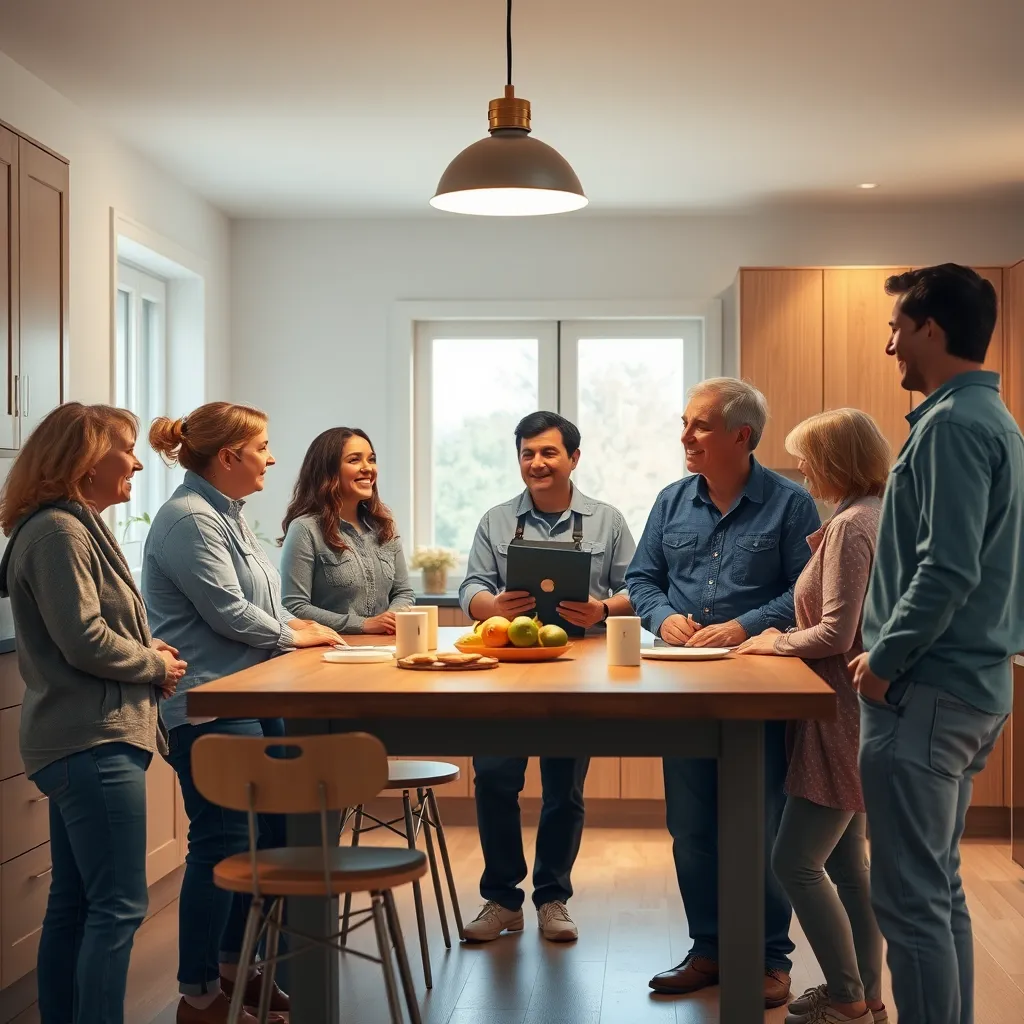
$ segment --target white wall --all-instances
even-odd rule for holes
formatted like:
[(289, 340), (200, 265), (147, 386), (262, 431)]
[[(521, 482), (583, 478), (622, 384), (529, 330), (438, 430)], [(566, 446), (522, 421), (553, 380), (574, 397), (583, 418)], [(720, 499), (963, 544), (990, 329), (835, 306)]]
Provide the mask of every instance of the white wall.
[[(396, 409), (394, 378), (408, 376), (407, 343), (396, 343), (388, 320), (401, 300), (633, 299), (705, 301), (728, 290), (740, 265), (918, 265), (949, 260), (980, 265), (1002, 265), (1024, 257), (1024, 210), (1004, 207), (889, 209), (865, 202), (846, 210), (807, 210), (728, 216), (640, 218), (567, 217), (509, 222), (439, 216), (413, 220), (335, 221), (237, 221), (232, 224), (232, 399), (256, 404), (270, 413), (272, 446), (278, 461), (263, 495), (253, 499), (251, 514), (266, 527), (279, 524), (305, 448), (318, 431), (339, 424), (364, 427), (379, 450), (382, 496), (391, 504), (407, 537), (411, 530), (407, 409)], [(483, 388), (493, 368), (481, 367)]]

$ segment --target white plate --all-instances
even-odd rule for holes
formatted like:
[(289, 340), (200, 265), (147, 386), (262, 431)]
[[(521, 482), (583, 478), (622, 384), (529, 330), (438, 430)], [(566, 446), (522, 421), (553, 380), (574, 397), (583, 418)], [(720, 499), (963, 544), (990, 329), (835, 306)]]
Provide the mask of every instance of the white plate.
[(351, 664), (386, 663), (394, 661), (394, 655), (386, 650), (379, 650), (354, 647), (327, 651), (323, 655), (323, 661), (332, 663)]
[(396, 652), (396, 645), (356, 645), (340, 644), (338, 645), (333, 645), (333, 650), (341, 651), (358, 650), (377, 652), (387, 652), (393, 654)]
[(655, 660), (686, 660), (697, 661), (722, 659), (731, 653), (731, 648), (693, 648), (661, 646), (657, 647), (642, 648), (641, 653), (643, 658)]

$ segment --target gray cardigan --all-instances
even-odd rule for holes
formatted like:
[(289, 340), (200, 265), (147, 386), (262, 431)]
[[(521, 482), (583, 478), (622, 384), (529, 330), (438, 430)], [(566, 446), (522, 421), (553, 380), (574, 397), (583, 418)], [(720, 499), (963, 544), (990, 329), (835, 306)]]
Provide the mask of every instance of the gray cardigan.
[(360, 533), (347, 523), (340, 523), (346, 550), (340, 553), (328, 547), (315, 516), (302, 516), (291, 522), (285, 536), (280, 563), (284, 606), (297, 618), (312, 620), (344, 633), (361, 633), (366, 619), (386, 611), (413, 606), (415, 600), (400, 539), (396, 537), (381, 546), (368, 523)]
[(0, 563), (0, 597), (10, 597), (16, 635), (20, 670), (26, 685), (20, 732), (21, 754), (29, 777), (58, 759), (105, 743), (124, 742), (151, 752), (158, 749), (157, 686), (165, 679), (165, 663), (152, 647), (144, 605), (115, 538), (99, 516), (75, 503), (65, 502), (44, 507), (17, 523)]

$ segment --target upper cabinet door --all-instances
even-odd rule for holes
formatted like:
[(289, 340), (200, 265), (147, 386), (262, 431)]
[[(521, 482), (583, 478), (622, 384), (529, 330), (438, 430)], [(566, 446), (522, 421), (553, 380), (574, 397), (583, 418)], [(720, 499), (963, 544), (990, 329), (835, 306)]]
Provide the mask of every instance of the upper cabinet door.
[(18, 232), (19, 207), (18, 196), (18, 136), (0, 126), (0, 450), (17, 448), (18, 438), (15, 394), (18, 372), (19, 275)]
[(885, 278), (908, 268), (869, 268), (865, 269), (825, 269), (824, 274), (824, 409), (851, 407), (870, 413), (891, 445), (894, 458), (910, 433), (906, 417), (911, 410), (911, 394), (903, 389), (895, 359), (886, 355), (885, 349), (890, 336), (889, 325), (894, 299), (885, 293)]
[[(1005, 269), (1003, 296), (1005, 302), (1003, 372), (1003, 392), (1005, 403), (1024, 430), (1024, 260)], [(1021, 800), (1024, 805), (1024, 788), (1021, 788)], [(1020, 674), (1024, 678), (1024, 668)]]
[(68, 334), (68, 202), (69, 170), (67, 164), (21, 138), (19, 147), (20, 209), (20, 302), (21, 438), (23, 442), (42, 418), (62, 401), (64, 365)]
[(741, 376), (755, 385), (765, 394), (769, 405), (769, 421), (756, 454), (763, 465), (775, 469), (796, 467), (796, 459), (786, 452), (784, 444), (788, 432), (803, 419), (823, 409), (823, 368), (822, 271), (801, 269), (743, 269), (740, 280)]

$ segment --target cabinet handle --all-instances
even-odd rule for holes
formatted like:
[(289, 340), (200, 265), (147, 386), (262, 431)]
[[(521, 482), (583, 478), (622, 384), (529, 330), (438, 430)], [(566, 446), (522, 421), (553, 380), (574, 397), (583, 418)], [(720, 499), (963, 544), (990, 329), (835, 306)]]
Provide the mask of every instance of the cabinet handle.
[(48, 796), (44, 795), (39, 795), (41, 796), (30, 798), (28, 802), (34, 804), (38, 803), (43, 802), (48, 800)]
[(23, 400), (23, 415), (28, 416), (30, 411), (30, 379), (27, 375), (22, 378), (24, 391)]
[(38, 880), (44, 878), (52, 873), (52, 865), (43, 871), (39, 873), (30, 876), (30, 880)]
[(14, 403), (13, 415), (16, 417), (20, 415), (19, 411), (20, 397), (20, 375), (14, 375), (13, 382), (13, 405)]

